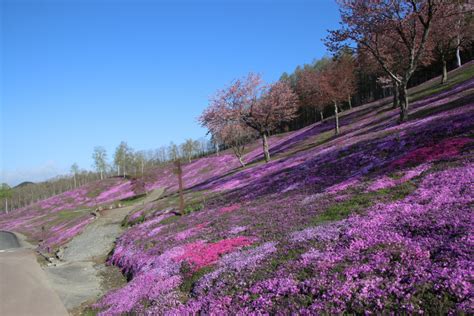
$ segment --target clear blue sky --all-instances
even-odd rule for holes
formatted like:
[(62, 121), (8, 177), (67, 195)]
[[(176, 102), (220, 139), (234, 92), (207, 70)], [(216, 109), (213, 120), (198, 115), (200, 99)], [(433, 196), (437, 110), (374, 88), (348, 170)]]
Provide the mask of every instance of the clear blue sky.
[(59, 0), (53, 1), (31, 0), (1, 0), (1, 103), (0, 124), (2, 180), (14, 184), (27, 180), (38, 181), (69, 170), (70, 165), (76, 161), (81, 168), (92, 168), (91, 154), (94, 146), (100, 145), (106, 148), (110, 157), (120, 141), (124, 140), (136, 150), (155, 148), (173, 141), (178, 143), (189, 137), (196, 138), (204, 136), (206, 131), (197, 125), (196, 118), (207, 104), (209, 96), (234, 78), (242, 76), (251, 71), (261, 73), (266, 81), (274, 81), (284, 72), (292, 72), (297, 65), (309, 62), (326, 54), (326, 50), (321, 41), (328, 28), (336, 28), (339, 18), (335, 0), (239, 1), (222, 1)]

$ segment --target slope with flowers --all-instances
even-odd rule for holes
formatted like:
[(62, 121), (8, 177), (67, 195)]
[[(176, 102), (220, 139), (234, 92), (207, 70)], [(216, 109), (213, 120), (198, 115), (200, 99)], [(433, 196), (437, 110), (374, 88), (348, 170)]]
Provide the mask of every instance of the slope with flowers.
[(32, 242), (39, 242), (39, 247), (43, 250), (48, 251), (65, 243), (78, 234), (95, 218), (90, 212), (100, 205), (107, 205), (115, 201), (131, 197), (136, 195), (134, 185), (134, 181), (120, 178), (112, 178), (101, 181), (97, 181), (32, 204), (28, 206), (0, 216), (0, 229), (4, 230), (13, 231), (25, 234)]
[[(472, 252), (474, 225), (472, 210), (474, 198), (474, 82), (472, 78), (411, 104), (410, 121), (398, 125), (398, 111), (381, 101), (348, 111), (341, 118), (342, 134), (334, 138), (331, 120), (274, 138), (271, 142), (272, 162), (265, 164), (259, 162), (260, 149), (251, 150), (245, 158), (249, 165), (241, 170), (229, 154), (198, 160), (185, 168), (187, 208), (184, 215), (178, 217), (168, 211), (177, 207), (177, 198), (171, 189), (168, 196), (136, 208), (126, 224), (131, 226), (118, 240), (108, 262), (121, 268), (130, 280), (124, 287), (111, 291), (90, 308), (104, 315), (136, 314), (186, 314), (193, 313), (218, 314), (281, 313), (285, 314), (356, 313), (472, 313), (474, 309), (472, 279), (474, 268)], [(175, 187), (169, 171), (161, 170), (163, 176), (150, 185)]]
[[(37, 202), (28, 206), (0, 216), (0, 230), (14, 231), (26, 235), (32, 243), (38, 243), (39, 248), (44, 251), (51, 252), (56, 248), (65, 244), (84, 230), (86, 226), (94, 220), (95, 216), (91, 212), (101, 206), (107, 207), (115, 202), (141, 197), (144, 193), (160, 188), (165, 188), (171, 193), (177, 190), (176, 178), (171, 164), (149, 171), (144, 177), (136, 179), (129, 179), (116, 177), (90, 183), (80, 187)], [(184, 179), (189, 187), (205, 179), (210, 179), (234, 169), (239, 165), (231, 155), (225, 154), (217, 157), (208, 157), (197, 160), (185, 165), (183, 169), (185, 173)]]

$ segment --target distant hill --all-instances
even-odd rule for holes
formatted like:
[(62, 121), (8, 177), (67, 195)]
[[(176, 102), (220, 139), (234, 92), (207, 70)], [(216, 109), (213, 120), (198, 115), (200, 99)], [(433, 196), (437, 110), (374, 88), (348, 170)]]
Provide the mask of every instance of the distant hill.
[(33, 182), (27, 181), (25, 181), (21, 183), (14, 187), (14, 189), (20, 188), (31, 185), (35, 185), (35, 183)]

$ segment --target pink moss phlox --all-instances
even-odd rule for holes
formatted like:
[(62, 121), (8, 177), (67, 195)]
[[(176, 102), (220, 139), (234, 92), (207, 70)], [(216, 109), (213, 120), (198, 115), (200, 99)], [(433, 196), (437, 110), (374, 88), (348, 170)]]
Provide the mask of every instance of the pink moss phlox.
[(114, 186), (107, 190), (102, 192), (95, 198), (93, 202), (99, 204), (108, 202), (114, 200), (119, 200), (127, 198), (132, 196), (135, 195), (131, 181), (127, 181), (116, 186)]
[[(184, 186), (188, 188), (204, 182), (214, 177), (224, 174), (229, 171), (238, 167), (238, 163), (234, 156), (229, 154), (220, 154), (222, 155), (200, 158), (184, 165), (183, 170), (183, 178)], [(157, 169), (148, 176), (148, 179), (145, 185), (147, 191), (158, 188), (166, 188), (170, 190), (177, 190), (176, 176), (173, 172), (173, 166), (165, 166), (167, 167)]]
[(416, 164), (454, 157), (458, 155), (463, 146), (471, 142), (472, 140), (468, 138), (459, 137), (457, 138), (451, 138), (443, 140), (439, 143), (429, 146), (422, 147), (412, 151), (400, 158), (391, 163), (390, 167), (395, 168), (404, 166), (408, 164)]
[(233, 235), (238, 234), (242, 232), (247, 230), (249, 228), (246, 226), (233, 226), (235, 227), (231, 227), (230, 231), (229, 229), (229, 234)]
[(141, 217), (144, 213), (144, 211), (142, 210), (135, 212), (130, 215), (128, 219), (130, 220), (128, 221), (134, 221)]
[(367, 189), (367, 191), (374, 191), (382, 189), (384, 189), (396, 186), (397, 184), (397, 180), (396, 180), (384, 175), (384, 176), (381, 177), (372, 182)]
[[(245, 270), (250, 271), (258, 267), (259, 263), (261, 262), (269, 256), (277, 251), (276, 242), (268, 242), (253, 248), (245, 250), (233, 252), (222, 256), (221, 260), (217, 264), (217, 268), (204, 276), (196, 283), (193, 290), (193, 294), (205, 296), (206, 293), (213, 288), (220, 275), (224, 273), (230, 273), (235, 274)], [(195, 308), (195, 302), (191, 301), (187, 305), (188, 310)]]
[(321, 242), (333, 241), (337, 240), (340, 234), (341, 230), (346, 227), (346, 221), (342, 220), (337, 222), (319, 225), (320, 226), (312, 227), (308, 228), (301, 231), (293, 232), (290, 237), (290, 240), (294, 242), (304, 242), (314, 240)]
[(161, 226), (159, 226), (154, 228), (150, 230), (147, 234), (148, 237), (152, 237), (156, 235), (165, 227), (167, 226), (165, 225)]
[(219, 211), (219, 213), (225, 214), (223, 213), (229, 213), (234, 211), (240, 208), (242, 206), (239, 204), (232, 204), (232, 205), (220, 208)]
[(328, 193), (334, 194), (347, 189), (348, 188), (353, 187), (360, 183), (360, 180), (356, 178), (350, 178), (346, 180), (330, 187), (325, 191)]
[(198, 241), (185, 246), (184, 254), (176, 258), (177, 261), (186, 261), (192, 265), (194, 269), (198, 269), (216, 262), (219, 258), (222, 255), (230, 252), (237, 248), (251, 245), (254, 241), (254, 238), (241, 236), (233, 238), (226, 239), (213, 243), (207, 243), (203, 241)]
[[(144, 300), (151, 301), (162, 308), (166, 307), (171, 308), (178, 300), (176, 289), (182, 281), (179, 275), (180, 265), (176, 262), (176, 258), (183, 254), (183, 248), (176, 247), (158, 256), (148, 256), (138, 253), (134, 254), (141, 257), (139, 261), (140, 268), (133, 270), (133, 279), (124, 287), (109, 293), (100, 300), (94, 307), (102, 309), (100, 315), (116, 315), (136, 311), (142, 306), (141, 304)], [(118, 264), (127, 264), (123, 257), (128, 250), (122, 249), (116, 249), (114, 252), (114, 262)]]
[(89, 216), (85, 218), (80, 218), (78, 223), (74, 224), (73, 222), (71, 227), (71, 223), (66, 222), (59, 225), (51, 228), (48, 233), (49, 237), (40, 244), (40, 248), (44, 250), (48, 249), (49, 250), (56, 246), (62, 245), (67, 241), (71, 239), (82, 232), (88, 224), (94, 220), (93, 216)]
[(179, 241), (184, 240), (190, 237), (195, 235), (203, 229), (208, 226), (209, 223), (205, 222), (207, 223), (202, 223), (190, 228), (175, 234), (175, 240)]
[[(413, 304), (412, 296), (417, 294), (417, 289), (430, 288), (434, 291), (446, 291), (455, 297), (459, 303), (455, 310), (462, 311), (473, 288), (466, 278), (474, 272), (474, 266), (469, 260), (469, 241), (466, 237), (474, 233), (474, 223), (467, 206), (474, 201), (472, 182), (474, 178), (474, 166), (472, 165), (428, 175), (414, 195), (410, 196), (406, 200), (385, 205), (379, 204), (366, 216), (354, 216), (347, 221), (347, 227), (338, 238), (326, 239), (325, 250), (311, 250), (302, 256), (301, 262), (302, 266), (313, 266), (318, 275), (315, 279), (306, 281), (303, 287), (325, 290), (316, 299), (308, 311), (337, 313), (346, 310), (349, 304), (382, 311), (391, 297), (395, 297), (399, 303), (398, 308), (409, 312), (423, 312), (422, 307)], [(307, 230), (304, 235), (299, 234), (294, 236), (295, 241), (306, 240), (313, 237), (314, 232)], [(345, 267), (342, 272), (335, 273), (333, 268), (343, 263)], [(446, 260), (451, 261), (448, 266)]]
[(398, 179), (394, 179), (387, 176), (383, 176), (377, 179), (368, 186), (367, 191), (374, 191), (382, 189), (390, 188), (403, 183), (421, 175), (424, 172), (431, 168), (432, 164), (428, 163), (424, 163), (416, 167), (408, 170), (403, 174), (403, 176)]

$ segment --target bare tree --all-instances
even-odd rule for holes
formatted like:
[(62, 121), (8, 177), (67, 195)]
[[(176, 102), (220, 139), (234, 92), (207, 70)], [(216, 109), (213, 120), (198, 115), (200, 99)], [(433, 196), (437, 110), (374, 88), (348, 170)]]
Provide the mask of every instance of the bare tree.
[(73, 177), (74, 184), (74, 188), (78, 187), (77, 186), (77, 177), (79, 173), (79, 167), (75, 162), (71, 167), (71, 173)]
[(105, 148), (101, 147), (102, 146), (98, 146), (96, 147), (95, 147), (93, 152), (92, 157), (94, 161), (94, 165), (96, 170), (100, 175), (100, 179), (102, 180), (107, 169), (107, 154)]

